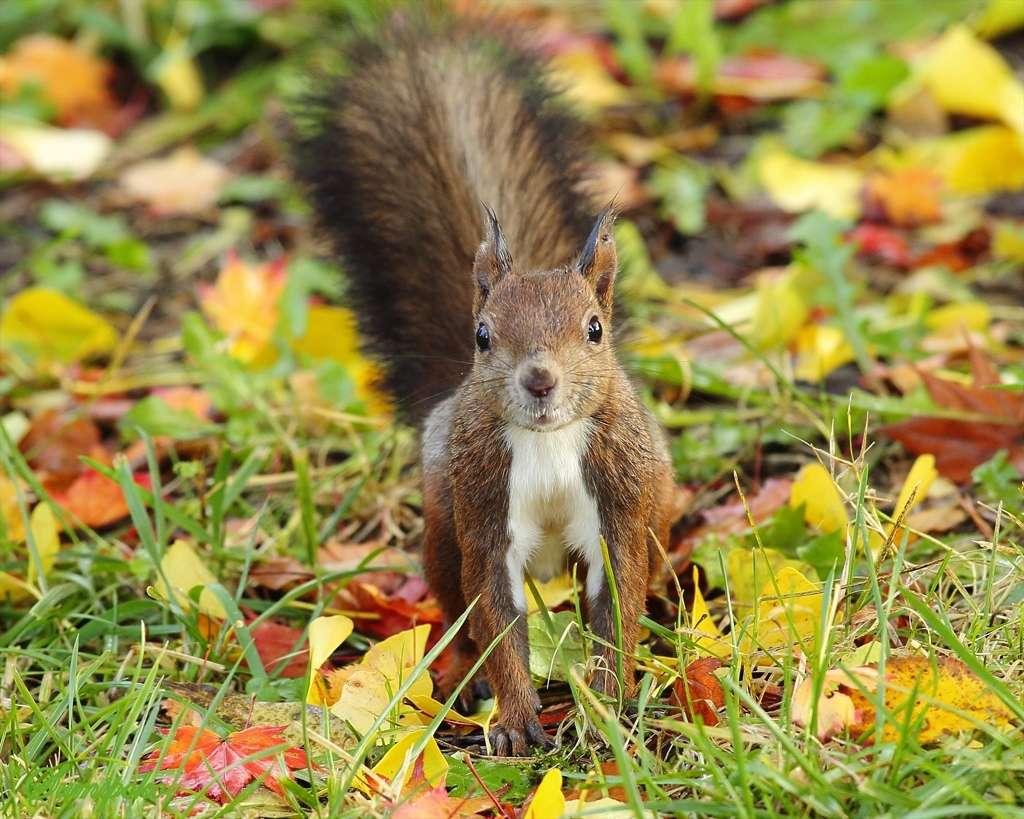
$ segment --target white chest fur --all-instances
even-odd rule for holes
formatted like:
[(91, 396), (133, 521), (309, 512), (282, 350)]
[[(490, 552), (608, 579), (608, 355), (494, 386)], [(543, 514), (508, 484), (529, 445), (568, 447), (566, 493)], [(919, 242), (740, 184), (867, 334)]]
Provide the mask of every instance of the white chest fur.
[(587, 491), (582, 472), (582, 460), (590, 437), (592, 424), (588, 418), (554, 431), (544, 433), (510, 426), (504, 435), (511, 454), (508, 527), (512, 542), (506, 560), (513, 597), (521, 610), (527, 609), (523, 585), (525, 572), (542, 582), (558, 575), (565, 568), (567, 552), (575, 552), (588, 566), (588, 595), (593, 596), (600, 587), (604, 574), (600, 546), (600, 521), (596, 499)]

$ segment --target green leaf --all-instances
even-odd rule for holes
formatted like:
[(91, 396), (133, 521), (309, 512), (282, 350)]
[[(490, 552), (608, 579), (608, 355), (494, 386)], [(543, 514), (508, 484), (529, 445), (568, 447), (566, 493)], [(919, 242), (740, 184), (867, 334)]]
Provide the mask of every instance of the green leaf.
[(820, 578), (827, 578), (830, 572), (836, 567), (841, 568), (845, 559), (845, 536), (843, 532), (837, 530), (818, 537), (797, 548), (796, 553), (799, 559), (813, 566)]
[(118, 426), (125, 438), (136, 437), (138, 428), (151, 437), (166, 436), (176, 440), (184, 440), (206, 434), (214, 430), (214, 426), (203, 422), (187, 409), (176, 410), (169, 406), (163, 399), (156, 395), (150, 395), (135, 404), (118, 422)]
[(673, 221), (677, 230), (684, 235), (694, 235), (702, 231), (706, 222), (705, 199), (711, 179), (710, 172), (706, 166), (691, 160), (682, 159), (671, 167), (659, 167), (652, 172), (650, 180), (651, 185), (661, 199), (661, 212)]
[[(519, 803), (531, 792), (533, 785), (528, 770), (522, 766), (496, 762), (483, 758), (475, 758), (473, 764), (473, 768), (487, 787), (493, 793), (501, 793), (503, 800), (512, 803)], [(480, 792), (480, 785), (476, 778), (465, 763), (456, 757), (448, 757), (449, 768), (446, 780), (450, 795), (454, 798), (464, 797), (472, 793), (477, 796)]]
[(542, 613), (538, 612), (528, 617), (528, 630), (530, 650), (530, 665), (531, 675), (538, 681), (553, 680), (568, 681), (570, 666), (586, 664), (586, 655), (573, 611), (562, 611), (550, 614), (553, 629), (549, 630)]

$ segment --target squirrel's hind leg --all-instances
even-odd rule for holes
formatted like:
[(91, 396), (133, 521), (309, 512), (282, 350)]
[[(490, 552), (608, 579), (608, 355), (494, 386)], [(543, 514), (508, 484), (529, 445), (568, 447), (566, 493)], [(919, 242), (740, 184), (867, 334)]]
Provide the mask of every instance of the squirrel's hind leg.
[[(446, 630), (463, 614), (467, 607), (461, 584), (462, 560), (456, 537), (453, 519), (450, 513), (442, 511), (445, 504), (450, 504), (443, 487), (431, 487), (429, 479), (425, 484), (425, 504), (426, 530), (423, 546), (423, 564), (427, 582), (437, 599), (444, 618)], [(450, 645), (452, 657), (449, 667), (436, 683), (438, 700), (446, 701), (462, 683), (480, 657), (479, 649), (470, 635), (467, 623), (455, 636)], [(475, 702), (492, 698), (491, 687), (482, 668), (462, 689), (455, 703), (456, 710), (467, 716), (475, 712)], [(432, 494), (431, 490), (436, 490), (429, 504), (426, 496)]]

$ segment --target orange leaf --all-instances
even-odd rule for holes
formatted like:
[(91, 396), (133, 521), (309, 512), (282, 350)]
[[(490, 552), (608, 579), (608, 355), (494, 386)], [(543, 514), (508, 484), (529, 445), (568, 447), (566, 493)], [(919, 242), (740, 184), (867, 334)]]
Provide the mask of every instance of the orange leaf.
[(865, 193), (867, 209), (880, 208), (893, 225), (911, 227), (940, 221), (942, 217), (939, 195), (943, 186), (942, 178), (923, 168), (911, 167), (888, 174), (878, 173), (869, 176)]
[[(93, 469), (88, 468), (71, 483), (66, 492), (53, 492), (52, 497), (65, 511), (79, 520), (83, 525), (93, 528), (103, 527), (127, 517), (129, 513), (128, 503), (118, 483)], [(148, 490), (152, 489), (151, 475), (145, 473), (133, 475), (136, 484)]]
[(49, 492), (65, 492), (86, 468), (79, 456), (87, 456), (104, 463), (110, 463), (109, 455), (100, 442), (99, 428), (87, 419), (73, 419), (55, 410), (49, 410), (37, 416), (19, 443), (19, 449), (26, 457), (36, 476)]
[[(296, 748), (281, 740), (280, 735), (286, 726), (260, 726), (229, 734), (223, 738), (208, 729), (187, 726), (178, 729), (163, 759), (159, 759), (161, 752), (157, 750), (148, 755), (139, 769), (142, 774), (156, 769), (181, 771), (184, 775), (163, 777), (161, 781), (179, 786), (179, 796), (203, 791), (209, 799), (223, 804), (236, 796), (252, 782), (265, 776), (262, 783), (280, 796), (284, 796), (278, 778), (291, 776), (291, 770), (307, 767), (309, 763), (305, 751)], [(267, 756), (266, 751), (279, 748), (278, 756)]]
[(68, 41), (46, 34), (37, 34), (20, 39), (9, 54), (0, 61), (0, 93), (5, 97), (15, 97), (24, 86), (38, 86), (49, 102), (56, 106), (59, 123), (64, 126), (90, 126), (109, 130), (118, 112), (118, 106), (107, 85), (114, 71), (110, 63), (84, 52)]

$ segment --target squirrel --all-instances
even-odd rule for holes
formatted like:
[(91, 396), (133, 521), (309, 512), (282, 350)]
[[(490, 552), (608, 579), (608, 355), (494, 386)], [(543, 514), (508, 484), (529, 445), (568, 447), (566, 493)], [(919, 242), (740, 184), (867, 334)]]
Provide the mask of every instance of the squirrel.
[[(409, 419), (421, 424), (425, 576), (449, 627), (473, 604), (467, 627), (454, 637), (452, 664), (436, 683), (442, 700), (455, 692), (487, 649), (483, 671), (461, 690), (456, 707), (469, 714), (475, 700), (496, 696), (500, 714), (489, 738), (497, 755), (525, 755), (530, 745), (551, 745), (538, 719), (540, 701), (530, 679), (524, 575), (546, 582), (575, 563), (583, 580), (589, 626), (598, 639), (591, 687), (604, 694), (629, 699), (635, 692), (635, 654), (650, 574), (669, 535), (674, 479), (665, 433), (642, 403), (613, 353), (611, 324), (617, 263), (612, 208), (596, 213), (587, 192), (587, 165), (582, 126), (553, 90), (542, 63), (514, 48), (514, 33), (465, 22), (397, 21), (375, 35), (359, 37), (346, 51), (347, 75), (304, 103), (292, 147), (299, 178), (309, 193), (318, 223), (336, 244), (349, 280), (349, 291), (366, 349), (387, 367), (383, 385)], [(604, 539), (621, 612), (621, 657), (616, 646), (616, 618), (602, 551)]]

